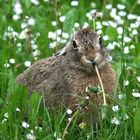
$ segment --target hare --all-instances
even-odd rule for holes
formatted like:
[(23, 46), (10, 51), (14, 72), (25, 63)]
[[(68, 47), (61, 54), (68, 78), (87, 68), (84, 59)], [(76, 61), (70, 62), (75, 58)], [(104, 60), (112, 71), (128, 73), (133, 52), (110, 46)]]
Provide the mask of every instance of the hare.
[[(98, 109), (97, 105), (102, 104), (102, 95), (91, 94), (87, 93), (85, 89), (90, 85), (95, 86), (100, 85), (95, 69), (95, 65), (97, 66), (102, 79), (105, 92), (112, 95), (114, 90), (116, 79), (115, 71), (112, 68), (111, 64), (109, 62), (109, 56), (107, 51), (102, 45), (100, 37), (97, 33), (89, 29), (85, 28), (80, 30), (76, 33), (73, 36), (63, 49), (55, 55), (49, 58), (39, 60), (26, 70), (17, 77), (17, 83), (28, 87), (30, 93), (36, 91), (40, 93), (43, 97), (44, 103), (48, 106), (54, 108), (59, 105), (70, 108), (73, 110), (80, 106), (82, 101), (85, 100), (87, 101), (88, 97), (89, 97), (90, 102), (95, 105), (88, 110), (94, 111)], [(85, 108), (88, 108), (88, 105), (86, 103)]]

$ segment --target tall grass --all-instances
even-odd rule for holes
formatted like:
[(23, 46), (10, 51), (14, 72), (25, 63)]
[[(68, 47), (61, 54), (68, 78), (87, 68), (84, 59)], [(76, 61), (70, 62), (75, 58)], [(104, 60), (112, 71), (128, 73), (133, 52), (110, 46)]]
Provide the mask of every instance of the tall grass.
[[(13, 0), (9, 1), (4, 1), (0, 0), (0, 17), (1, 21), (0, 30), (0, 85), (1, 88), (0, 93), (0, 140), (20, 140), (28, 139), (51, 140), (56, 139), (61, 140), (65, 129), (75, 112), (68, 114), (67, 110), (62, 112), (61, 108), (54, 114), (48, 107), (42, 107), (41, 102), (42, 98), (38, 93), (34, 93), (30, 97), (27, 89), (18, 85), (15, 80), (17, 75), (28, 67), (32, 63), (37, 60), (42, 58), (51, 56), (58, 49), (64, 46), (73, 32), (79, 28), (88, 26), (92, 29), (92, 20), (90, 20), (90, 11), (94, 9), (104, 12), (102, 21), (97, 19), (95, 24), (96, 26), (96, 31), (100, 33), (103, 36), (104, 44), (110, 51), (112, 58), (111, 62), (117, 74), (117, 82), (113, 98), (110, 99), (112, 104), (107, 107), (106, 113), (106, 117), (102, 120), (100, 125), (93, 128), (93, 125), (86, 125), (82, 122), (77, 121), (80, 114), (77, 113), (68, 127), (65, 136), (66, 140), (128, 140), (140, 140), (140, 37), (139, 39), (140, 31), (140, 18), (139, 5), (137, 1), (120, 1), (122, 0), (112, 1), (104, 0), (104, 4), (100, 1), (95, 1), (95, 3), (90, 0), (85, 1), (79, 0), (78, 6), (72, 6), (70, 1), (60, 0), (62, 1), (55, 0), (55, 2), (50, 0), (46, 1), (37, 1), (40, 3), (34, 3), (29, 0), (20, 2), (21, 6), (14, 8), (17, 1)], [(27, 27), (27, 19), (31, 21)], [(103, 109), (102, 107), (98, 109), (103, 113)], [(127, 14), (122, 15), (120, 11)], [(53, 35), (49, 36), (51, 30)], [(117, 10), (113, 13), (113, 8)], [(65, 16), (65, 21), (63, 21), (63, 16)], [(111, 4), (112, 8), (109, 8), (108, 8)]]

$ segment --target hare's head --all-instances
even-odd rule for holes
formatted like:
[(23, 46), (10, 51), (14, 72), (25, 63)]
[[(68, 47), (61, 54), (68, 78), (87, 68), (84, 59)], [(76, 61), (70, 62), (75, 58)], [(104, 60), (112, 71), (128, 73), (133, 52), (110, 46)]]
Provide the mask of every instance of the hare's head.
[(82, 29), (76, 33), (75, 34), (70, 41), (69, 41), (64, 49), (66, 53), (67, 56), (72, 60), (71, 62), (74, 66), (78, 68), (78, 67), (83, 69), (86, 70), (91, 71), (93, 70), (95, 65), (97, 65), (99, 69), (100, 68), (105, 65), (108, 61), (108, 54), (105, 48), (103, 48), (100, 36), (95, 32), (92, 31), (92, 30), (85, 28), (87, 29)]

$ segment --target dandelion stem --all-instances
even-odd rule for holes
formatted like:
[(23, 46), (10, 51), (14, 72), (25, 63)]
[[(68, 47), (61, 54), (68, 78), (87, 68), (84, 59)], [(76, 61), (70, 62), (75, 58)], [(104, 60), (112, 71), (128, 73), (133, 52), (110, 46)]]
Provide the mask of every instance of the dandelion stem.
[(100, 83), (102, 91), (103, 99), (103, 105), (107, 106), (105, 105), (107, 105), (106, 100), (105, 93), (102, 81), (97, 67), (95, 64), (95, 69)]
[(68, 123), (65, 129), (64, 130), (62, 137), (63, 140), (64, 140), (65, 136), (67, 132), (67, 130), (69, 126), (74, 118), (79, 112), (79, 110), (77, 110), (71, 118), (71, 119)]

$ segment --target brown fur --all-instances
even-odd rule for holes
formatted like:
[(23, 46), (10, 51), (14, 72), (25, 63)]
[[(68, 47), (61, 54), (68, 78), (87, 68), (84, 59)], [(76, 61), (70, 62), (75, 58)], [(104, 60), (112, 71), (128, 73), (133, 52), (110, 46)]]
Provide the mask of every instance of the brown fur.
[[(85, 96), (90, 96), (89, 102), (93, 104), (91, 108), (88, 102), (84, 108), (89, 108), (90, 112), (92, 110), (93, 112), (98, 109), (98, 105), (102, 103), (102, 95), (91, 94), (89, 95), (85, 90), (88, 85), (96, 86), (100, 85), (97, 75), (94, 68), (93, 64), (84, 62), (81, 58), (83, 55), (88, 60), (92, 60), (97, 59), (96, 63), (98, 67), (104, 87), (106, 93), (113, 94), (116, 78), (115, 73), (111, 66), (107, 60), (108, 54), (106, 50), (102, 47), (98, 48), (100, 44), (99, 45), (98, 38), (100, 37), (88, 29), (81, 29), (75, 36), (76, 43), (78, 44), (78, 50), (73, 49), (72, 43), (70, 41), (66, 46), (66, 55), (59, 55), (48, 58), (43, 59), (36, 62), (29, 68), (17, 77), (17, 82), (22, 85), (27, 86), (30, 92), (37, 91), (42, 94), (42, 95), (47, 106), (55, 107), (59, 104), (66, 106), (64, 107), (69, 107), (74, 110), (79, 106), (83, 100), (86, 100)], [(86, 44), (81, 44), (79, 43), (82, 39), (82, 34), (84, 34), (84, 43), (85, 43), (87, 36), (87, 41), (92, 41), (89, 43), (87, 47)], [(96, 53), (100, 54), (96, 59)], [(91, 37), (93, 33), (93, 38)], [(82, 53), (81, 51), (82, 48)]]

